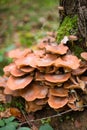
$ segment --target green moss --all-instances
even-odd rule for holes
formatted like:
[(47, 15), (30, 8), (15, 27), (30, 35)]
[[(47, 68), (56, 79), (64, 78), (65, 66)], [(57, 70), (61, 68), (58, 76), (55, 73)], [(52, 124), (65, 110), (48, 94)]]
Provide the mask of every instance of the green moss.
[(72, 17), (66, 16), (61, 25), (59, 26), (58, 31), (57, 40), (59, 44), (60, 42), (63, 38), (65, 36), (72, 34), (76, 34), (77, 30), (77, 15), (76, 15)]
[(72, 50), (77, 57), (81, 58), (80, 54), (84, 51), (80, 46), (74, 44), (71, 48), (70, 46), (70, 50)]

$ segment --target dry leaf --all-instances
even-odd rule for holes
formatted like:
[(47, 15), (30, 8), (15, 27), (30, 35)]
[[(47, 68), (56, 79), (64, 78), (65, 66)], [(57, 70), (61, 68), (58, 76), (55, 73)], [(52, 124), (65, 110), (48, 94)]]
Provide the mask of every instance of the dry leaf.
[(12, 116), (10, 112), (10, 108), (7, 108), (5, 111), (1, 112), (0, 113), (0, 118), (6, 118)]

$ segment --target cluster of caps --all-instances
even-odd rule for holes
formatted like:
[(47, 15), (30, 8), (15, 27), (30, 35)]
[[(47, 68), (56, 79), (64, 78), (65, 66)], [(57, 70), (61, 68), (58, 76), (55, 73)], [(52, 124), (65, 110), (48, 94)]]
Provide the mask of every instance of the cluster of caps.
[(4, 72), (5, 84), (0, 85), (4, 87), (4, 94), (15, 96), (20, 96), (25, 99), (25, 106), (27, 111), (30, 112), (34, 112), (41, 109), (47, 104), (52, 108), (56, 110), (59, 110), (67, 106), (72, 109), (76, 111), (77, 110), (83, 110), (83, 106), (84, 102), (82, 96), (80, 95), (86, 95), (87, 93), (87, 76), (83, 73), (87, 73), (87, 52), (85, 52), (81, 53), (81, 58), (82, 56), (83, 60), (80, 59), (71, 53), (68, 47), (62, 43), (58, 45), (58, 44), (55, 43), (55, 35), (51, 34), (47, 38), (42, 40), (37, 46), (37, 50), (33, 50), (33, 51), (28, 48), (23, 50), (19, 49), (14, 50), (10, 51), (8, 55), (9, 55), (10, 58), (13, 58), (13, 62), (9, 64), (10, 65), (4, 67)]

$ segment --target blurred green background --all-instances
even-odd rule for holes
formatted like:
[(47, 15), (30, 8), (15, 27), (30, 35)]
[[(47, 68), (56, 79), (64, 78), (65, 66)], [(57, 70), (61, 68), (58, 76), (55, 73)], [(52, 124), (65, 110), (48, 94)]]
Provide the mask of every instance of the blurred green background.
[(39, 39), (40, 39), (45, 36), (47, 31), (57, 31), (58, 27), (58, 2), (59, 0), (21, 0), (0, 0), (0, 75), (3, 74), (2, 68), (10, 62), (10, 59), (7, 58), (6, 55), (7, 52), (16, 47), (22, 46), (23, 47), (29, 47), (32, 45), (37, 43)]

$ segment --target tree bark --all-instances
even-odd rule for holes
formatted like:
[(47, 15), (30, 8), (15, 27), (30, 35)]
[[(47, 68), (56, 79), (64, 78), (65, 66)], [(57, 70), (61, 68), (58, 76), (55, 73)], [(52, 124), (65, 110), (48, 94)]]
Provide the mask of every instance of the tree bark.
[(60, 0), (60, 6), (63, 6), (64, 8), (64, 13), (61, 13), (60, 11), (60, 16), (61, 22), (61, 24), (66, 16), (71, 16), (71, 17), (77, 14), (78, 18), (78, 31), (79, 37), (81, 37), (82, 38), (84, 43), (83, 42), (84, 45), (83, 46), (87, 48), (87, 0)]

